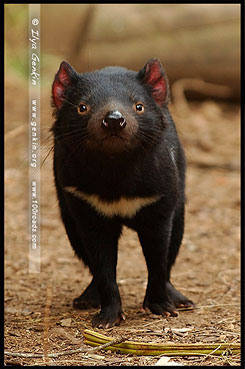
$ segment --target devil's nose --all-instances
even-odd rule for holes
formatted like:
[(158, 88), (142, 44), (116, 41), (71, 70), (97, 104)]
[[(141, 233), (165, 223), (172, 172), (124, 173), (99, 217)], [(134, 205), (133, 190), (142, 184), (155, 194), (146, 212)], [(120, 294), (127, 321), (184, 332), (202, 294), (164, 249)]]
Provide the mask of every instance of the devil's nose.
[(123, 115), (120, 111), (116, 110), (111, 111), (107, 112), (102, 122), (103, 126), (109, 129), (115, 130), (119, 130), (125, 128), (127, 123)]

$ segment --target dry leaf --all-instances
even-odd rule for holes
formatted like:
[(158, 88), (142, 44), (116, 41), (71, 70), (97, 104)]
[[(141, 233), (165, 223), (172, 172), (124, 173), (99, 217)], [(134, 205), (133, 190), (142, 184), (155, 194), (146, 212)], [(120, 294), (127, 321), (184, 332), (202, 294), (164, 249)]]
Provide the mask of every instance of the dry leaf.
[(68, 319), (63, 319), (60, 321), (60, 325), (64, 327), (70, 327), (71, 325), (71, 323), (72, 319), (70, 318), (66, 318)]
[(171, 361), (170, 358), (171, 357), (163, 356), (154, 364), (157, 366), (183, 366), (183, 365), (178, 363), (174, 361)]

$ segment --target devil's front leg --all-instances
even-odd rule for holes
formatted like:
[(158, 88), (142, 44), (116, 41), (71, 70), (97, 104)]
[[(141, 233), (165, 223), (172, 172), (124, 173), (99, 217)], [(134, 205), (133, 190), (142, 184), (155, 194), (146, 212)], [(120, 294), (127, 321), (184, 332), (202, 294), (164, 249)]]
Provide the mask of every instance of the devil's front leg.
[(167, 284), (167, 258), (172, 226), (172, 214), (169, 212), (169, 216), (159, 217), (156, 219), (153, 215), (147, 222), (145, 218), (144, 226), (139, 227), (138, 234), (145, 258), (148, 271), (148, 282), (145, 296), (143, 304), (143, 308), (148, 308), (152, 313), (165, 316), (171, 315), (172, 316), (177, 316), (177, 313), (168, 293)]
[(83, 242), (85, 246), (88, 257), (88, 264), (93, 277), (93, 283), (98, 293), (101, 306), (101, 311), (92, 318), (92, 327), (107, 328), (115, 325), (119, 325), (124, 316), (121, 305), (121, 300), (116, 280), (117, 251), (118, 247), (118, 241), (121, 231), (121, 225), (107, 219), (98, 216), (97, 219), (81, 231)]

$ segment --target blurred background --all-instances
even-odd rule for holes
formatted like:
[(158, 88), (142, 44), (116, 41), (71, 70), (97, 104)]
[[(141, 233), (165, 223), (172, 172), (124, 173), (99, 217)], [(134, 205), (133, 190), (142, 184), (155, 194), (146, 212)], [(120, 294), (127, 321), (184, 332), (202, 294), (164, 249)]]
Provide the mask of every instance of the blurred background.
[[(201, 116), (211, 115), (216, 122), (214, 129), (218, 133), (222, 126), (218, 122), (223, 107), (219, 103), (228, 104), (225, 108), (225, 116), (239, 106), (240, 100), (240, 4), (234, 4), (98, 4), (45, 4), (40, 6), (41, 18), (41, 73), (42, 113), (41, 133), (46, 135), (51, 123), (50, 95), (53, 78), (62, 60), (67, 60), (79, 72), (91, 71), (110, 65), (119, 65), (135, 70), (140, 70), (151, 57), (160, 58), (170, 80), (172, 103), (170, 107), (178, 123), (178, 118), (193, 120), (202, 132), (199, 136), (187, 125), (183, 126), (183, 140), (187, 142), (206, 141), (201, 147), (210, 147), (209, 128), (203, 126), (197, 118), (192, 104), (198, 101), (204, 103), (198, 106)], [(28, 5), (9, 4), (5, 6), (5, 82), (6, 132), (16, 128), (18, 135), (28, 127), (24, 124), (21, 129), (16, 119), (17, 110), (27, 118), (28, 104)], [(13, 111), (13, 99), (16, 105)]]
[[(240, 57), (240, 4), (184, 4), (180, 5), (172, 4), (75, 4), (43, 4), (41, 8), (41, 37), (42, 59), (42, 75), (43, 83), (49, 83), (61, 60), (66, 59), (80, 72), (88, 71), (110, 65), (120, 65), (137, 70), (142, 67), (149, 58), (156, 57), (160, 58), (167, 71), (171, 83), (180, 78), (200, 78), (208, 82), (212, 82), (231, 87), (232, 91), (230, 97), (239, 99), (240, 71), (239, 65)], [(6, 72), (13, 73), (14, 71), (24, 77), (28, 74), (27, 52), (28, 42), (28, 5), (9, 4), (5, 6), (5, 30)]]
[[(42, 340), (38, 322), (28, 321), (28, 310), (38, 312), (45, 304), (47, 284), (52, 283), (52, 315), (56, 320), (66, 316), (71, 317), (79, 328), (87, 327), (88, 316), (71, 309), (71, 300), (81, 292), (81, 282), (85, 288), (90, 278), (72, 252), (60, 219), (53, 181), (52, 164), (52, 139), (49, 130), (53, 123), (51, 100), (51, 84), (62, 60), (67, 60), (79, 72), (91, 71), (110, 65), (119, 65), (135, 70), (140, 70), (151, 57), (160, 58), (169, 78), (171, 90), (171, 103), (169, 107), (175, 121), (188, 160), (187, 183), (186, 231), (173, 280), (183, 293), (200, 305), (224, 306), (181, 316), (180, 328), (186, 324), (194, 329), (184, 338), (188, 342), (203, 341), (207, 338), (219, 341), (221, 336), (227, 341), (238, 342), (240, 329), (239, 303), (240, 251), (240, 4), (42, 4), (40, 21), (41, 33), (41, 122), (42, 146), (39, 151), (43, 158), (41, 169), (41, 275), (28, 274), (28, 160), (29, 108), (28, 73), (29, 53), (28, 4), (5, 4), (5, 204), (6, 300), (9, 307), (6, 316), (6, 347), (19, 347), (24, 352), (31, 348), (39, 350)], [(137, 312), (144, 295), (146, 273), (144, 261), (136, 234), (126, 229), (119, 247), (118, 277), (126, 314), (130, 310), (132, 319), (125, 324), (126, 329), (137, 320)], [(57, 334), (54, 324), (50, 330), (56, 350), (60, 351), (65, 340)], [(211, 357), (205, 363), (216, 365), (215, 359)], [(17, 311), (21, 324), (15, 329)], [(22, 364), (31, 363), (30, 359), (20, 359)], [(225, 358), (219, 360), (219, 365), (226, 364)], [(187, 364), (199, 364), (190, 358)], [(72, 325), (69, 332), (74, 334)], [(8, 331), (17, 333), (8, 335)], [(25, 329), (28, 325), (29, 334)]]

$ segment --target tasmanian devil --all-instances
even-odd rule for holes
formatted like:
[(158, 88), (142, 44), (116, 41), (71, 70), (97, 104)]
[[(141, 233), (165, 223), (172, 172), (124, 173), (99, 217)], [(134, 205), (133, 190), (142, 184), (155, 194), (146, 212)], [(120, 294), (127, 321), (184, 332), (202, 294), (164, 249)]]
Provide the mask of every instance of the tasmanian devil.
[(122, 309), (120, 296), (116, 280), (116, 273), (118, 241), (124, 224), (137, 232), (146, 262), (148, 271), (148, 281), (143, 306), (156, 314), (177, 316), (177, 307), (189, 307), (194, 304), (173, 287), (170, 281), (170, 272), (177, 255), (182, 239), (184, 227), (185, 179), (185, 158), (174, 124), (167, 106), (169, 97), (169, 85), (164, 69), (158, 59), (152, 59), (138, 72), (121, 67), (109, 67), (91, 72), (79, 74), (66, 62), (62, 62), (52, 84), (52, 102), (56, 119), (51, 129), (54, 136), (54, 176), (61, 215), (69, 240), (76, 254), (88, 267), (93, 277), (91, 282), (79, 298), (74, 299), (73, 305), (77, 308), (100, 307), (100, 312), (93, 317), (92, 323), (94, 327), (108, 328), (119, 324), (125, 317)]

